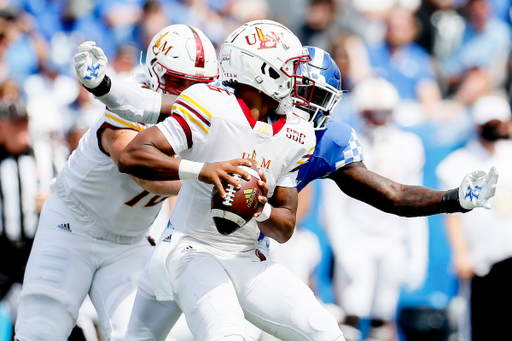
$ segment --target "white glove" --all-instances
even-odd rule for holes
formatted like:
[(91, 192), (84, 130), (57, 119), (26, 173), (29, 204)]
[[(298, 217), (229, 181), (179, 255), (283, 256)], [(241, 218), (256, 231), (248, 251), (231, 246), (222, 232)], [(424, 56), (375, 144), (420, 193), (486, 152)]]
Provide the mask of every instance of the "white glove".
[(498, 173), (494, 165), (487, 174), (483, 171), (474, 171), (465, 176), (459, 188), (459, 201), (461, 206), (465, 209), (472, 209), (476, 207), (483, 207), (490, 210), (491, 206), (488, 202), (489, 199), (495, 195), (496, 185), (498, 178)]
[(92, 41), (88, 41), (79, 45), (78, 50), (74, 57), (75, 63), (75, 68), (77, 75), (84, 86), (90, 89), (94, 89), (101, 83), (105, 76), (108, 60), (102, 49), (96, 46), (96, 43)]

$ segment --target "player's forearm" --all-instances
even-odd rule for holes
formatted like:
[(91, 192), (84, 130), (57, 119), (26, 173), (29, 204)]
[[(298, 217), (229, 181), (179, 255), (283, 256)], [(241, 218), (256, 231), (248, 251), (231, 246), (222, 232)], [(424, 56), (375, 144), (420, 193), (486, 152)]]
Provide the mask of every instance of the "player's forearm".
[[(449, 201), (446, 200), (447, 191), (440, 191), (420, 186), (411, 186), (399, 184), (393, 184), (388, 190), (384, 190), (381, 194), (387, 199), (386, 205), (379, 209), (386, 210), (389, 206), (389, 212), (400, 216), (409, 217), (427, 216), (436, 214), (445, 213), (462, 212), (463, 209), (458, 202), (458, 196), (454, 197)], [(454, 193), (458, 195), (458, 190)]]
[(173, 157), (176, 154), (163, 134), (157, 126), (153, 126), (138, 133), (126, 146), (120, 153), (118, 157), (118, 165), (119, 171), (132, 175), (140, 179), (146, 180), (157, 181), (179, 180), (179, 167), (181, 160)]
[(275, 240), (280, 243), (284, 243), (290, 239), (293, 234), (294, 229), (295, 225), (295, 215), (287, 208), (277, 207), (273, 207), (271, 215), (269, 219), (262, 222), (257, 222), (261, 232), (265, 235)]
[(143, 180), (158, 181), (179, 180), (178, 173), (180, 159), (172, 158), (162, 153), (154, 147), (149, 145), (136, 146), (136, 145), (129, 144), (119, 155), (118, 166), (120, 172), (129, 174)]
[(170, 113), (176, 97), (171, 95), (163, 95), (154, 91), (140, 87), (142, 86), (112, 80), (106, 75), (98, 87), (92, 89), (85, 87), (90, 92), (111, 111), (122, 117), (131, 121), (154, 124), (166, 118)]
[[(296, 188), (277, 187), (274, 192), (273, 196), (269, 198), (268, 205), (271, 205), (271, 214), (267, 220), (257, 222), (262, 233), (272, 238), (280, 243), (284, 243), (290, 239), (293, 233), (296, 223), (296, 218), (298, 206), (298, 194)], [(262, 213), (262, 216), (265, 212), (265, 208)], [(261, 216), (260, 218), (255, 220), (261, 220)], [(267, 210), (267, 215), (269, 214)]]
[(420, 186), (410, 186), (397, 183), (368, 170), (361, 161), (341, 168), (330, 176), (337, 184), (340, 189), (348, 195), (354, 198), (362, 201), (383, 211), (401, 216), (408, 217), (427, 216), (442, 213), (461, 212), (465, 211), (459, 204), (457, 191), (440, 191)]

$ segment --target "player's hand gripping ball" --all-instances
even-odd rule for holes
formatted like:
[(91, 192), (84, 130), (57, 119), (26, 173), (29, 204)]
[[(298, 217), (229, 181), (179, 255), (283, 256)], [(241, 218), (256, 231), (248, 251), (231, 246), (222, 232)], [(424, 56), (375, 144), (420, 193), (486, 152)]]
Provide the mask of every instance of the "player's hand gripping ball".
[(262, 195), (261, 189), (258, 185), (259, 176), (256, 164), (251, 159), (252, 165), (250, 168), (244, 165), (239, 166), (250, 174), (250, 179), (248, 180), (237, 174), (230, 174), (234, 177), (241, 183), (241, 187), (237, 189), (232, 185), (223, 180), (222, 184), (226, 194), (226, 198), (221, 197), (216, 187), (212, 190), (211, 205), (211, 209), (214, 222), (219, 233), (224, 235), (228, 235), (234, 232), (243, 226), (252, 219), (258, 208), (258, 196)]

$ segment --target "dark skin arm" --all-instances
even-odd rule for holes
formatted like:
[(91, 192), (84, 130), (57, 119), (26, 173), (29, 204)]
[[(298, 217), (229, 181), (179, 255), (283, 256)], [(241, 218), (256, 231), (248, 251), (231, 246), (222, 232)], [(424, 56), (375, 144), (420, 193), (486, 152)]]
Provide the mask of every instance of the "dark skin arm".
[(262, 233), (280, 243), (284, 243), (290, 239), (293, 233), (296, 221), (296, 216), (298, 205), (298, 193), (296, 188), (276, 187), (273, 195), (269, 200), (269, 202), (272, 206), (272, 212), (270, 218), (263, 222), (258, 222), (258, 225)]
[(329, 177), (336, 182), (338, 186), (343, 192), (351, 197), (364, 202), (372, 206), (385, 212), (405, 217), (412, 217), (425, 216), (448, 212), (450, 211), (447, 203), (443, 201), (443, 197), (447, 192), (432, 189), (420, 186), (411, 186), (398, 183), (377, 174), (367, 169), (363, 162), (356, 162), (343, 167), (332, 173)]
[[(118, 159), (118, 167), (121, 172), (129, 174), (141, 179), (148, 180), (179, 180), (178, 170), (181, 159), (172, 157), (175, 153), (163, 134), (155, 125), (137, 134), (133, 139), (121, 152)], [(250, 162), (245, 159), (236, 159), (234, 160), (211, 163), (205, 163), (199, 175), (199, 180), (209, 184), (214, 184), (219, 190), (222, 196), (225, 197), (225, 192), (221, 183), (223, 179), (238, 188), (240, 185), (229, 173), (236, 173), (248, 179), (250, 174), (236, 166), (244, 164), (250, 167)]]

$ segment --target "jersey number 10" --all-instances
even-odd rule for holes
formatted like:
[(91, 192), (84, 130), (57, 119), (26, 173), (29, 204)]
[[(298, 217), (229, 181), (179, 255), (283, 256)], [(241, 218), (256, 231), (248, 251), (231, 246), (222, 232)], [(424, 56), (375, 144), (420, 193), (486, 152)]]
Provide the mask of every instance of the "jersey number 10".
[[(126, 205), (132, 207), (136, 205), (138, 203), (144, 198), (150, 194), (151, 193), (145, 190), (143, 191), (124, 203)], [(142, 207), (151, 207), (159, 204), (164, 201), (167, 197), (162, 197), (159, 195), (155, 195), (149, 199), (149, 201)]]

